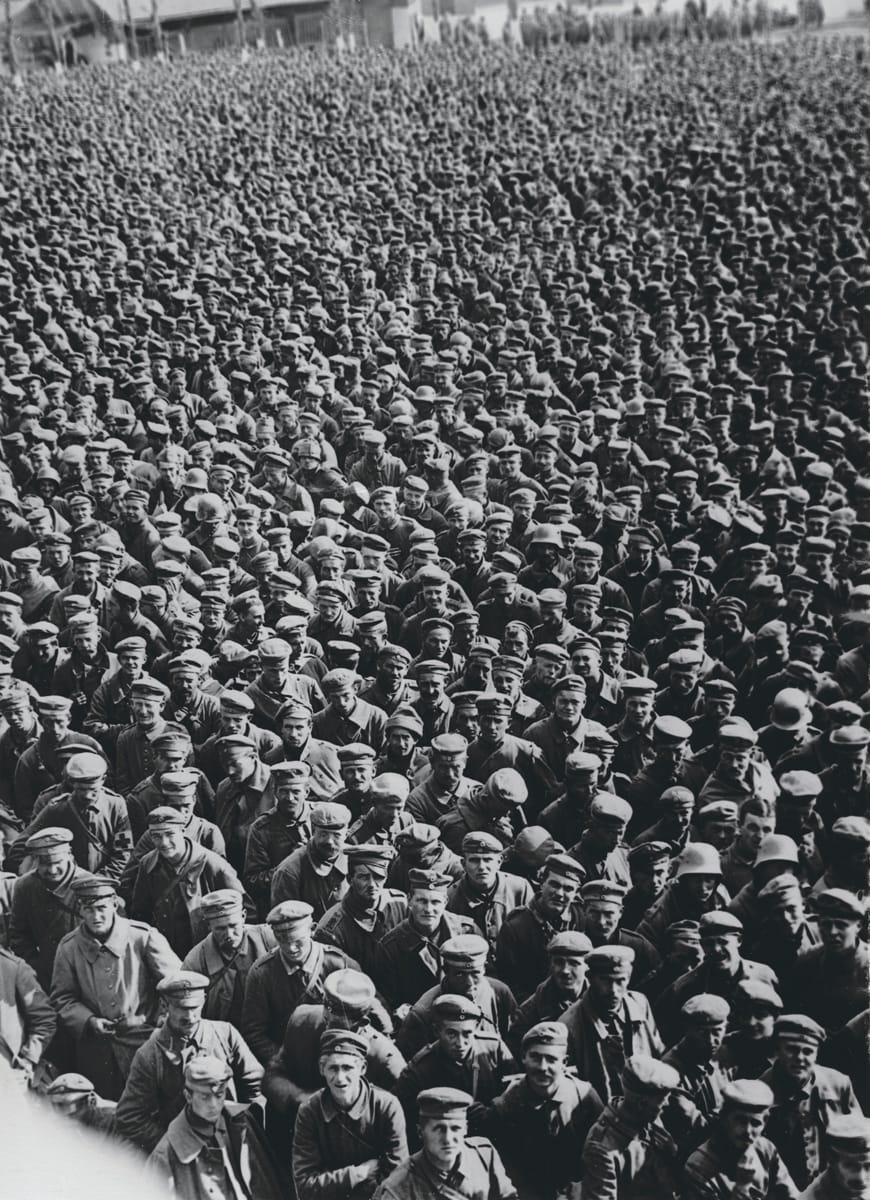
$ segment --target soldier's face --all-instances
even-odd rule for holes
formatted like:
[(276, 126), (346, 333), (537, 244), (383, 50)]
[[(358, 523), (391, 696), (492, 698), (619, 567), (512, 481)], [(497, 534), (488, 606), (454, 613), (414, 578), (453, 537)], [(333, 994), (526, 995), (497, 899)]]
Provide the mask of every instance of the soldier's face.
[(210, 923), (210, 929), (214, 940), (219, 949), (224, 952), (232, 952), (238, 949), (242, 942), (244, 935), (244, 918), (240, 912), (238, 915), (224, 916)]
[(59, 846), (48, 850), (41, 851), (37, 857), (36, 871), (40, 879), (49, 885), (57, 883), (63, 879), (73, 861), (71, 852), (68, 846)]
[(316, 848), (319, 855), (325, 862), (334, 862), (342, 852), (344, 845), (346, 833), (346, 829), (329, 829), (317, 826), (312, 833), (312, 843)]
[(184, 1038), (195, 1032), (200, 1023), (205, 1000), (205, 993), (194, 993), (180, 997), (172, 997), (167, 1000), (167, 1023), (172, 1033)]
[(720, 1129), (724, 1140), (738, 1158), (742, 1158), (751, 1147), (756, 1143), (763, 1132), (767, 1113), (748, 1112), (737, 1108), (726, 1107), (720, 1115)]
[(274, 934), (283, 956), (287, 962), (297, 965), (303, 962), (308, 955), (311, 947), (311, 931), (312, 927), (310, 919), (299, 921), (287, 922), (272, 927)]
[(451, 1061), (458, 1063), (464, 1062), (468, 1057), (474, 1046), (478, 1023), (476, 1019), (443, 1021), (439, 1028), (439, 1042), (443, 1050)]
[(332, 1096), (338, 1108), (346, 1110), (352, 1106), (359, 1094), (364, 1070), (363, 1060), (355, 1055), (334, 1053), (321, 1060), (321, 1071)]
[(360, 865), (354, 869), (350, 882), (350, 888), (356, 898), (367, 908), (373, 908), (377, 903), (383, 891), (386, 878), (379, 872), (372, 871), (369, 867)]
[(421, 1119), (419, 1126), (420, 1137), (427, 1156), (443, 1173), (447, 1173), (454, 1165), (463, 1147), (467, 1131), (467, 1120), (464, 1114)]
[(831, 1174), (842, 1190), (843, 1195), (858, 1200), (864, 1200), (870, 1193), (870, 1154), (865, 1153), (861, 1154), (839, 1154), (833, 1158), (830, 1167)]
[(796, 1082), (801, 1083), (807, 1079), (816, 1063), (818, 1055), (818, 1044), (807, 1039), (789, 1038), (784, 1038), (779, 1041), (777, 1049), (777, 1058), (785, 1073)]
[(446, 893), (437, 890), (415, 889), (410, 895), (408, 904), (409, 914), (417, 928), (431, 933), (438, 927), (446, 907)]
[(561, 914), (575, 901), (578, 890), (578, 883), (558, 875), (549, 873), (541, 884), (540, 893), (540, 903), (546, 913)]
[(352, 687), (348, 687), (331, 693), (329, 697), (329, 704), (338, 715), (342, 717), (348, 716), (353, 710), (356, 704), (357, 698), (356, 690)]
[(490, 853), (473, 853), (465, 856), (464, 864), (467, 877), (472, 884), (482, 890), (487, 890), (495, 884), (502, 859), (500, 854)]
[(444, 973), (444, 992), (461, 995), (467, 998), (474, 999), (485, 976), (485, 962), (483, 957), (479, 959), (466, 960), (460, 964), (456, 963), (445, 964)]
[(69, 714), (64, 714), (60, 715), (43, 715), (43, 727), (49, 742), (57, 745), (66, 735), (69, 731), (70, 725), (70, 718)]
[(88, 931), (95, 936), (100, 937), (110, 932), (114, 923), (117, 904), (117, 899), (113, 897), (103, 897), (81, 906), (82, 921)]
[(615, 931), (618, 925), (621, 912), (621, 906), (613, 903), (604, 903), (596, 901), (587, 901), (584, 905), (584, 916), (583, 925), (585, 931), (594, 944), (601, 944), (607, 941)]
[(590, 976), (589, 989), (597, 1010), (604, 1013), (616, 1013), (621, 1005), (628, 989), (629, 977), (627, 973), (607, 974), (597, 974)]
[(823, 943), (827, 949), (837, 952), (842, 952), (850, 950), (857, 944), (860, 925), (858, 921), (841, 918), (822, 916), (819, 920), (819, 929)]

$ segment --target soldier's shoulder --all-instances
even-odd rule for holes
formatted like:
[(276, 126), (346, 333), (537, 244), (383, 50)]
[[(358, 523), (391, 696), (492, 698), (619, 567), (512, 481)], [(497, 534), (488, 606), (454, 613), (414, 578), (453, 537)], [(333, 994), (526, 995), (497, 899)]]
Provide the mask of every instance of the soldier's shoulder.
[(255, 961), (249, 969), (248, 977), (250, 977), (264, 973), (269, 970), (273, 961), (279, 955), (279, 948), (275, 947), (264, 954)]
[(528, 925), (533, 919), (532, 915), (527, 905), (523, 905), (507, 913), (502, 924), (502, 929), (507, 927), (514, 928), (521, 928)]
[(154, 927), (147, 923), (138, 920), (128, 919), (128, 924), (130, 931), (146, 937), (158, 932)]

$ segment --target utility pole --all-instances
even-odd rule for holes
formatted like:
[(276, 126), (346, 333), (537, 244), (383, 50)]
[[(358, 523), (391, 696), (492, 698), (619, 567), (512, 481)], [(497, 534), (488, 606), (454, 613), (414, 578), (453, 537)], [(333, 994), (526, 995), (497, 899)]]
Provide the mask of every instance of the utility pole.
[(125, 0), (123, 5), (125, 22), (128, 29), (128, 48), (131, 62), (134, 63), (138, 62), (138, 48), (135, 28), (130, 4), (130, 0)]
[(47, 29), (51, 46), (56, 69), (61, 69), (62, 63), (61, 52), (54, 20), (53, 6), (51, 0), (39, 0), (39, 10)]
[(242, 0), (234, 0), (235, 4), (235, 8), (237, 25), (237, 35), (239, 48), (244, 51), (245, 43), (245, 35), (244, 20), (242, 4)]
[(152, 18), (153, 35), (155, 44), (155, 54), (163, 57), (164, 48), (162, 28), (159, 15), (159, 0), (152, 0), (152, 8), (151, 12)]
[(6, 52), (6, 58), (10, 75), (14, 81), (18, 79), (18, 65), (14, 33), (12, 21), (11, 0), (4, 0), (4, 5)]

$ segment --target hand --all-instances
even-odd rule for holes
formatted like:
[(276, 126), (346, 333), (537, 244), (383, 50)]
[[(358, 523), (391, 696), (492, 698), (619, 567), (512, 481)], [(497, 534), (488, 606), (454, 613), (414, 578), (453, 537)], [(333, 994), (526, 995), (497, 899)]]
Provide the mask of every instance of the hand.
[(110, 1037), (115, 1031), (116, 1022), (108, 1019), (96, 1016), (92, 1016), (88, 1023), (89, 1030), (101, 1037)]
[(395, 1023), (400, 1024), (404, 1022), (411, 1010), (411, 1004), (403, 1004), (396, 1009), (394, 1015)]
[(360, 1169), (364, 1171), (363, 1182), (370, 1181), (377, 1181), (380, 1175), (381, 1168), (379, 1159), (372, 1159), (360, 1164)]

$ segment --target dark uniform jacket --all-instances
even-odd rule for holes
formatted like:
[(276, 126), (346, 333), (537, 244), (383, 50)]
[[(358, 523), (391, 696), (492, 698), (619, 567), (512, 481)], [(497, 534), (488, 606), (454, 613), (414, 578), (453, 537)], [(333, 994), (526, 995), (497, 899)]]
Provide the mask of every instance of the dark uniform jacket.
[(332, 972), (346, 968), (359, 969), (357, 962), (335, 947), (312, 941), (306, 958), (297, 968), (289, 967), (277, 947), (253, 964), (247, 975), (241, 1021), (241, 1031), (252, 1051), (264, 1065), (280, 1050), (288, 1019), (297, 1005), (322, 1002), (323, 982)]
[(202, 897), (212, 891), (228, 888), (244, 894), (242, 884), (232, 867), (222, 858), (198, 844), (186, 839), (188, 850), (183, 862), (173, 865), (161, 857), (157, 850), (151, 850), (142, 860), (131, 892), (130, 915), (152, 924), (163, 933), (179, 956), (185, 956), (208, 931), (200, 909)]
[(239, 1195), (255, 1197), (259, 1200), (284, 1200), (285, 1189), (274, 1164), (255, 1110), (246, 1105), (226, 1104), (213, 1138), (208, 1145), (191, 1126), (186, 1109), (171, 1121), (167, 1130), (151, 1154), (148, 1165), (161, 1178), (166, 1181), (179, 1200), (236, 1200)]
[(207, 1019), (227, 1021), (240, 1029), (246, 980), (252, 965), (275, 948), (275, 939), (270, 925), (245, 925), (241, 944), (229, 959), (224, 958), (211, 932), (189, 951), (182, 963), (183, 969), (204, 975), (210, 980), (203, 1014)]
[(525, 1077), (513, 1081), (492, 1105), (486, 1127), (510, 1175), (524, 1200), (551, 1200), (578, 1181), (582, 1170), (580, 1152), (590, 1129), (603, 1111), (602, 1101), (591, 1084), (571, 1074), (564, 1074), (550, 1097), (543, 1098), (533, 1091)]
[(404, 1116), (396, 1097), (364, 1081), (360, 1096), (348, 1111), (339, 1113), (329, 1091), (325, 1088), (303, 1103), (298, 1110), (293, 1142), (293, 1174), (298, 1200), (368, 1200), (371, 1190), (360, 1170), (361, 1165), (373, 1159), (379, 1160), (383, 1178), (408, 1158)]
[(418, 1151), (394, 1170), (375, 1192), (372, 1200), (515, 1200), (518, 1194), (514, 1184), (507, 1174), (496, 1150), (486, 1138), (473, 1136), (467, 1138), (454, 1171), (446, 1180), (430, 1165), (423, 1151)]
[(449, 939), (461, 934), (480, 934), (478, 927), (469, 919), (445, 911), (438, 928), (431, 937), (420, 934), (413, 926), (409, 917), (405, 918), (388, 933), (381, 942), (376, 962), (375, 981), (393, 1009), (405, 1004), (413, 1005), (423, 993), (433, 986), (440, 978), (441, 966), (440, 946)]
[(765, 1134), (775, 1145), (797, 1186), (804, 1189), (827, 1163), (824, 1133), (832, 1116), (839, 1114), (860, 1115), (860, 1109), (848, 1077), (831, 1068), (815, 1065), (807, 1084), (800, 1089), (776, 1062), (761, 1078), (773, 1090), (774, 1102), (767, 1116)]
[(636, 1053), (658, 1058), (664, 1053), (664, 1046), (647, 998), (638, 992), (628, 991), (612, 1020), (598, 1015), (588, 992), (568, 1008), (558, 1020), (568, 1028), (569, 1059), (575, 1066), (580, 1077), (590, 1082), (603, 1100), (608, 1101), (621, 1093), (620, 1075), (626, 1060)]
[(259, 1091), (263, 1069), (236, 1029), (225, 1021), (204, 1020), (184, 1046), (166, 1024), (156, 1029), (136, 1053), (116, 1113), (116, 1132), (146, 1153), (151, 1153), (173, 1120), (184, 1108), (183, 1073), (189, 1059), (198, 1054), (213, 1055), (225, 1061), (232, 1070), (227, 1096), (242, 1102), (254, 1101)]
[(9, 925), (9, 948), (33, 968), (42, 987), (46, 990), (50, 989), (56, 951), (63, 938), (77, 926), (79, 921), (72, 884), (77, 880), (87, 878), (90, 873), (73, 864), (72, 871), (54, 888), (49, 888), (35, 871), (30, 871), (14, 880), (12, 891)]
[(288, 899), (301, 900), (311, 904), (314, 910), (313, 919), (317, 922), (332, 905), (342, 897), (347, 889), (347, 858), (341, 853), (334, 863), (322, 864), (312, 856), (311, 845), (303, 845), (296, 849), (275, 868), (272, 878), (270, 899), (273, 906)]
[(348, 892), (324, 914), (317, 926), (315, 936), (318, 940), (338, 947), (358, 962), (362, 971), (371, 976), (376, 970), (380, 941), (405, 918), (407, 911), (407, 897), (403, 892), (384, 889), (374, 912), (370, 914), (359, 913), (355, 908), (352, 895)]

